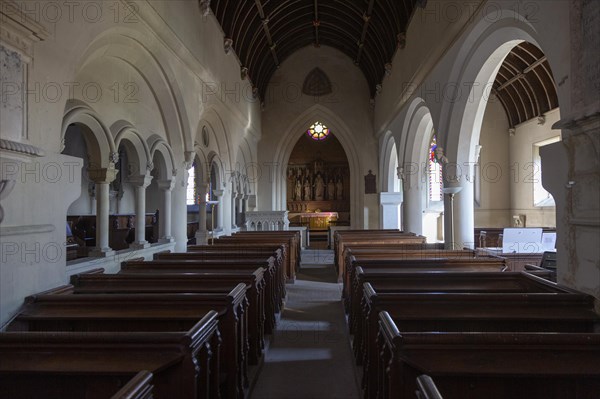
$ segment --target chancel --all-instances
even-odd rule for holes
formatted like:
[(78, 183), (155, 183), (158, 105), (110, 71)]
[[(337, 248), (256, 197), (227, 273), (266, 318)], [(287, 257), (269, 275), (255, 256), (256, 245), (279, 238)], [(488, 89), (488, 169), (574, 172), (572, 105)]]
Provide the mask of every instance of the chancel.
[(600, 389), (600, 84), (600, 2), (596, 0), (514, 0), (455, 2), (440, 0), (265, 0), (245, 1), (209, 0), (60, 1), (0, 0), (0, 398), (255, 398), (596, 398)]

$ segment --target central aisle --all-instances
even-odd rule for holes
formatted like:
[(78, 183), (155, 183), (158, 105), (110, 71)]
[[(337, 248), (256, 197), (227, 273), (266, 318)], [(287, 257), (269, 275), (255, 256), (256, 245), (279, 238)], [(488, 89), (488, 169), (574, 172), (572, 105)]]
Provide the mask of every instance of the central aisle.
[(308, 250), (302, 252), (302, 265), (295, 284), (287, 285), (287, 302), (270, 347), (265, 356), (265, 362), (251, 397), (253, 399), (284, 399), (289, 398), (320, 399), (339, 398), (348, 399), (359, 398), (359, 394), (353, 361), (341, 298), (341, 286), (337, 281), (333, 265), (333, 252), (325, 250)]

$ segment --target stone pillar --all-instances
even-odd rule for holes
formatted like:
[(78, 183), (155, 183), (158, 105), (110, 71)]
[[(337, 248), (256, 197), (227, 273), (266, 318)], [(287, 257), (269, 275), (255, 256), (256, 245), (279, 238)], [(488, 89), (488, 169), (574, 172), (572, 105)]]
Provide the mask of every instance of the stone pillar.
[(232, 229), (236, 229), (238, 227), (236, 223), (236, 216), (237, 214), (236, 210), (237, 200), (238, 194), (234, 191), (232, 189), (231, 196), (231, 225)]
[(557, 252), (558, 282), (594, 296), (596, 300), (596, 311), (600, 314), (600, 224), (600, 101), (598, 94), (600, 83), (600, 62), (597, 49), (600, 45), (600, 3), (596, 0), (572, 0), (569, 5), (570, 15), (571, 61), (571, 77), (566, 83), (571, 85), (571, 109), (561, 109), (562, 120), (552, 127), (562, 130), (562, 142), (549, 145), (541, 148), (540, 153), (542, 160), (542, 184), (555, 198), (557, 213)]
[(407, 167), (403, 170), (399, 170), (399, 175), (402, 179), (403, 201), (403, 218), (402, 229), (407, 232), (411, 232), (421, 236), (423, 230), (423, 206), (424, 194), (420, 187), (420, 175), (418, 170), (407, 173)]
[(90, 252), (90, 256), (95, 257), (105, 257), (114, 255), (114, 251), (109, 247), (109, 216), (110, 200), (109, 196), (110, 184), (116, 177), (118, 171), (113, 167), (98, 169), (91, 169), (87, 171), (90, 178), (95, 184), (96, 206), (96, 247)]
[(159, 211), (159, 220), (160, 236), (159, 243), (170, 243), (175, 242), (171, 232), (172, 218), (172, 191), (175, 185), (175, 178), (168, 180), (164, 180), (156, 182), (163, 195), (163, 200), (161, 209)]
[(149, 247), (150, 245), (145, 238), (145, 228), (146, 206), (146, 188), (150, 185), (152, 178), (149, 172), (144, 175), (137, 176), (128, 178), (130, 183), (135, 186), (135, 210), (136, 214), (135, 223), (135, 241), (130, 246), (131, 248), (140, 249)]
[(199, 200), (198, 204), (199, 208), (199, 224), (198, 229), (195, 236), (197, 245), (206, 245), (208, 242), (209, 233), (207, 230), (207, 215), (206, 208), (207, 204), (206, 199), (206, 194), (208, 191), (209, 184), (205, 183), (197, 183), (197, 191)]
[[(217, 208), (217, 215), (214, 215), (215, 219), (215, 224), (213, 232), (223, 230), (223, 200), (224, 190), (213, 190), (213, 193), (217, 199), (218, 203)], [(213, 212), (214, 214), (214, 209)]]
[(243, 216), (245, 211), (244, 209), (246, 196), (243, 194), (238, 194), (237, 198), (238, 204), (238, 211), (235, 216), (236, 218), (236, 224), (240, 227), (244, 226), (244, 220)]
[(399, 229), (401, 225), (400, 218), (400, 206), (402, 203), (402, 194), (397, 192), (382, 192), (380, 195), (380, 204), (381, 208), (380, 219), (380, 227), (383, 229)]

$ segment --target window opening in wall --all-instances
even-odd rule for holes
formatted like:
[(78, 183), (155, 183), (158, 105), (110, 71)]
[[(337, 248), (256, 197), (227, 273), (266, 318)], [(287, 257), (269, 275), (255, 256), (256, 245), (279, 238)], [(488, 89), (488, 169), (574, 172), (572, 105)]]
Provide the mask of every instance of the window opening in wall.
[(186, 192), (186, 199), (187, 205), (197, 205), (197, 197), (196, 174), (196, 164), (194, 163), (192, 167), (188, 173), (188, 178)]
[(560, 141), (560, 136), (557, 136), (550, 139), (535, 143), (533, 146), (533, 190), (534, 206), (539, 207), (551, 207), (556, 205), (551, 194), (545, 190), (542, 184), (542, 172), (540, 150), (541, 147)]
[(439, 202), (443, 201), (443, 192), (442, 165), (438, 161), (436, 157), (436, 149), (438, 148), (436, 135), (434, 133), (429, 149), (428, 174), (428, 186), (429, 202)]
[(330, 132), (329, 128), (323, 124), (319, 122), (316, 122), (308, 129), (307, 133), (313, 140), (320, 141), (324, 140), (329, 136)]

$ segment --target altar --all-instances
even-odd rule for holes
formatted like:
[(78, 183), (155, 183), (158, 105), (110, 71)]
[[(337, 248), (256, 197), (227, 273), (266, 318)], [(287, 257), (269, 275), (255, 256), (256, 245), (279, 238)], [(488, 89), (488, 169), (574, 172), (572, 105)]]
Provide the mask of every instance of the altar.
[(313, 212), (311, 213), (302, 213), (296, 214), (300, 219), (302, 225), (308, 226), (310, 230), (327, 230), (331, 221), (338, 221), (338, 212)]

